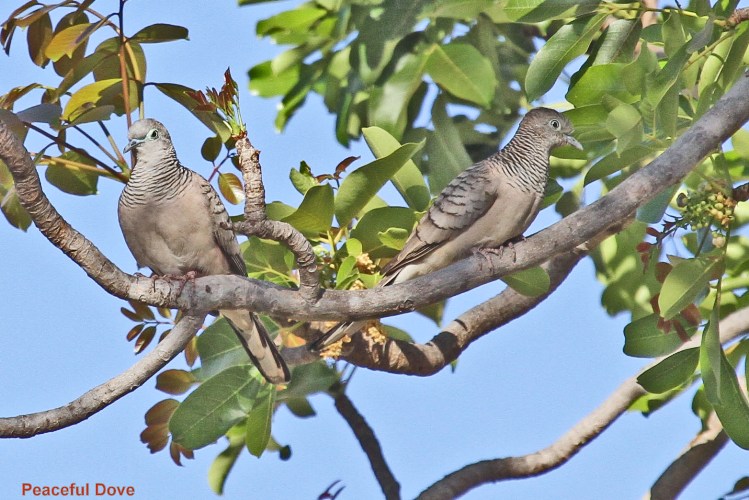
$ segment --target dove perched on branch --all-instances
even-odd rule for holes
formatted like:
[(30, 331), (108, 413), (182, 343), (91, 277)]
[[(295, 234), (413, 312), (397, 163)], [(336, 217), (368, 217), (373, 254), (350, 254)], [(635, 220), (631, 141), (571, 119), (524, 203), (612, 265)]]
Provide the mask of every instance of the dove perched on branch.
[[(195, 172), (184, 167), (178, 160), (168, 131), (159, 121), (149, 119), (134, 122), (128, 131), (128, 144), (124, 150), (134, 152), (135, 158), (130, 179), (120, 197), (118, 211), (120, 225), (127, 244), (139, 267), (148, 266), (156, 275), (179, 276), (190, 274), (197, 276), (228, 274), (246, 276), (246, 267), (235, 235), (232, 230), (229, 216), (217, 193), (207, 180)], [(268, 381), (276, 384), (290, 381), (290, 373), (264, 326), (257, 316), (247, 310), (220, 310), (230, 324), (253, 363)]]
[[(420, 221), (400, 252), (382, 270), (382, 279), (377, 286), (386, 286), (402, 282), (435, 271), (466, 257), (476, 250), (499, 247), (521, 236), (538, 214), (548, 179), (550, 151), (566, 144), (582, 150), (581, 144), (571, 135), (573, 128), (569, 120), (559, 112), (546, 108), (537, 108), (528, 112), (521, 121), (516, 134), (502, 150), (465, 170), (446, 186)], [(361, 329), (366, 322), (359, 321), (338, 324), (313, 343), (310, 349), (321, 350), (345, 336)]]

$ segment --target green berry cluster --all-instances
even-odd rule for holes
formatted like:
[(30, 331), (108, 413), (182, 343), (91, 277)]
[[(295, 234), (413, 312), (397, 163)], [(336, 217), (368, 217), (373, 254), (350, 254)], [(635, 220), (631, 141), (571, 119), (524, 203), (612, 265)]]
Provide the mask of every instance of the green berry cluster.
[(729, 227), (734, 218), (734, 209), (736, 205), (736, 201), (720, 187), (706, 182), (696, 190), (688, 194), (680, 192), (676, 200), (677, 206), (682, 209), (682, 217), (676, 225), (693, 230), (707, 228), (714, 225), (717, 231), (713, 231), (714, 240), (723, 236), (722, 232)]

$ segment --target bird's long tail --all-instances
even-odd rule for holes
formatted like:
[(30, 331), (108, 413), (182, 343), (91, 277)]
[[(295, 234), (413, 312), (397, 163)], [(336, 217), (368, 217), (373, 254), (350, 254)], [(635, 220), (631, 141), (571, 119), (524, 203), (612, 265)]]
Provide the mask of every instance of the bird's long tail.
[(263, 324), (257, 316), (245, 310), (220, 310), (221, 314), (228, 320), (253, 363), (266, 380), (274, 384), (288, 383), (291, 377), (289, 370)]
[(322, 336), (314, 341), (310, 346), (310, 350), (319, 351), (334, 343), (342, 338), (346, 335), (352, 334), (362, 329), (367, 322), (357, 321), (355, 322), (346, 322), (340, 323), (329, 330)]

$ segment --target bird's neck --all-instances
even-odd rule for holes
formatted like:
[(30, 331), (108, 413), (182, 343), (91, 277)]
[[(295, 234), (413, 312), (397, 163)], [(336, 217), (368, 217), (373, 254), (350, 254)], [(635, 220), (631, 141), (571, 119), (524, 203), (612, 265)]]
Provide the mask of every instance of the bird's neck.
[(543, 194), (548, 180), (549, 172), (549, 148), (539, 143), (538, 138), (528, 133), (517, 133), (499, 153), (501, 159), (499, 163), (504, 174), (515, 181), (516, 185), (525, 191), (534, 192), (539, 195)]
[(128, 190), (132, 191), (140, 189), (157, 198), (170, 198), (183, 190), (189, 180), (190, 171), (181, 165), (173, 150), (164, 152), (156, 157), (138, 157), (128, 182)]

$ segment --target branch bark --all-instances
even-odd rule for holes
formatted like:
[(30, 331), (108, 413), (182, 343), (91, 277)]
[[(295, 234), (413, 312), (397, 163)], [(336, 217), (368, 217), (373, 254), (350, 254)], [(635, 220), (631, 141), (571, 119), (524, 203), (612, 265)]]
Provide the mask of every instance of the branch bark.
[(43, 194), (33, 163), (20, 142), (4, 124), (0, 123), (0, 157), (7, 165), (15, 180), (19, 198), (41, 232), (80, 266), (99, 284), (109, 292), (119, 297), (138, 300), (153, 305), (200, 311), (207, 311), (225, 308), (248, 308), (254, 311), (304, 320), (356, 320), (402, 313), (436, 302), (496, 279), (506, 274), (540, 264), (555, 255), (567, 252), (629, 216), (664, 189), (678, 182), (707, 155), (728, 138), (749, 119), (749, 78), (745, 75), (720, 99), (659, 157), (621, 183), (604, 197), (515, 246), (515, 262), (507, 251), (503, 256), (473, 256), (432, 274), (389, 287), (360, 291), (324, 290), (317, 301), (311, 303), (304, 293), (264, 282), (233, 276), (214, 276), (199, 278), (186, 286), (181, 294), (179, 285), (165, 281), (134, 277), (123, 272), (99, 252), (96, 247), (62, 219)]
[(204, 314), (186, 313), (166, 338), (162, 341), (150, 352), (125, 371), (106, 382), (92, 389), (66, 405), (56, 408), (40, 412), (12, 417), (0, 418), (0, 438), (27, 438), (40, 434), (55, 431), (81, 422), (138, 388), (180, 353), (202, 325), (205, 318)]
[[(601, 405), (575, 425), (558, 440), (548, 447), (528, 455), (481, 461), (464, 467), (448, 475), (433, 484), (420, 494), (418, 498), (422, 500), (453, 499), (480, 485), (492, 482), (536, 476), (558, 468), (569, 460), (611, 425), (627, 410), (636, 399), (647, 393), (637, 382), (638, 375), (663, 360), (665, 356), (650, 363), (637, 374), (624, 381)], [(720, 340), (723, 345), (749, 330), (749, 308), (744, 308), (724, 318), (720, 323)], [(699, 346), (702, 339), (698, 336), (680, 347), (676, 352)]]
[(386, 462), (380, 445), (372, 429), (355, 407), (344, 391), (340, 390), (334, 397), (335, 407), (353, 431), (355, 436), (370, 462), (373, 471), (386, 499), (391, 500), (400, 499), (400, 486)]
[(235, 225), (237, 231), (247, 236), (256, 236), (282, 242), (287, 245), (294, 254), (297, 262), (300, 284), (300, 291), (304, 299), (309, 302), (313, 302), (318, 298), (321, 291), (319, 273), (314, 252), (311, 244), (301, 233), (288, 223), (268, 219), (266, 213), (265, 191), (262, 176), (262, 169), (259, 159), (260, 151), (253, 146), (246, 136), (237, 141), (236, 147), (238, 152), (239, 162), (242, 169), (246, 193), (244, 214), (245, 220)]

